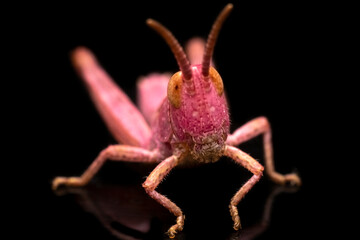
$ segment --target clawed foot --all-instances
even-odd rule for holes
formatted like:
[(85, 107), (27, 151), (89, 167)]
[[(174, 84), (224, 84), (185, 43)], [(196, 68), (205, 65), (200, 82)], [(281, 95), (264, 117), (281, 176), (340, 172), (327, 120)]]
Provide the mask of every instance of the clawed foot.
[(230, 213), (234, 223), (233, 228), (236, 230), (238, 230), (242, 228), (239, 215), (238, 214), (238, 210), (236, 206), (232, 205), (229, 206), (230, 209)]
[(296, 186), (300, 186), (302, 183), (300, 177), (295, 173), (290, 173), (292, 174), (288, 174), (284, 175), (284, 185)]
[(271, 180), (278, 184), (282, 185), (295, 186), (300, 186), (301, 184), (301, 180), (297, 174), (296, 173), (292, 173), (283, 175), (275, 172), (276, 173), (268, 173)]
[(167, 233), (168, 234), (170, 238), (174, 238), (175, 236), (178, 232), (183, 230), (185, 216), (184, 215), (180, 215), (182, 216), (177, 217), (177, 223), (170, 228)]
[(73, 187), (83, 186), (84, 184), (79, 177), (57, 177), (53, 180), (52, 185), (52, 189), (55, 190), (59, 187), (63, 185), (64, 186), (75, 186)]

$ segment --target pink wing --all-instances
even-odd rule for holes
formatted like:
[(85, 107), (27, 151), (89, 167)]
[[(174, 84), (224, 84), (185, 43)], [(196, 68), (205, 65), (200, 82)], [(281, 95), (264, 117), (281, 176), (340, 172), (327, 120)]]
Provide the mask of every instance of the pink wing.
[(154, 119), (159, 108), (167, 95), (167, 85), (169, 80), (171, 76), (170, 73), (166, 73), (162, 74), (158, 73), (154, 73), (144, 77), (139, 78), (137, 85), (137, 102), (140, 110), (150, 125), (151, 125)]
[(118, 142), (134, 146), (147, 147), (151, 136), (151, 131), (143, 116), (127, 96), (114, 82), (111, 78), (102, 68), (98, 63), (94, 55), (87, 49), (83, 47), (79, 47), (73, 52), (72, 59), (78, 73), (82, 77), (88, 88), (91, 97), (94, 103), (101, 115), (111, 133)]

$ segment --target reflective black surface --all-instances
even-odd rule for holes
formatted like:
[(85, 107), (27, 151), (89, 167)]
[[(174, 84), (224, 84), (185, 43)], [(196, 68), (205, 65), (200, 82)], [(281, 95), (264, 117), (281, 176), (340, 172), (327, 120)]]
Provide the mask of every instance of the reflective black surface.
[[(125, 2), (120, 6), (99, 4), (76, 6), (70, 5), (52, 6), (45, 10), (28, 11), (22, 39), (32, 37), (35, 42), (26, 46), (30, 51), (27, 57), (32, 60), (36, 74), (30, 74), (23, 80), (37, 88), (31, 92), (33, 115), (22, 115), (22, 119), (36, 117), (36, 123), (25, 125), (33, 132), (26, 135), (26, 143), (31, 149), (17, 167), (27, 172), (13, 191), (21, 193), (18, 206), (23, 206), (26, 210), (15, 215), (17, 228), (30, 227), (30, 231), (17, 231), (21, 234), (39, 236), (52, 239), (166, 239), (165, 232), (176, 219), (144, 193), (141, 184), (154, 166), (139, 170), (140, 165), (115, 162), (107, 162), (88, 187), (81, 189), (65, 189), (55, 193), (51, 191), (51, 180), (57, 176), (76, 176), (81, 174), (104, 147), (115, 143), (92, 104), (83, 85), (74, 72), (69, 60), (70, 51), (81, 44), (92, 49), (103, 66), (132, 99), (136, 100), (136, 78), (153, 72), (178, 71), (176, 62), (163, 40), (144, 24), (148, 16), (160, 21), (170, 29), (182, 45), (193, 36), (206, 37), (215, 18), (228, 1), (183, 1), (154, 2)], [(233, 1), (234, 9), (221, 32), (214, 53), (217, 68), (223, 79), (229, 103), (233, 130), (250, 120), (261, 115), (267, 116), (272, 126), (275, 164), (277, 170), (282, 173), (297, 171), (303, 180), (303, 185), (298, 189), (280, 189), (264, 176), (238, 205), (243, 228), (239, 233), (233, 230), (228, 205), (232, 196), (250, 176), (249, 172), (224, 157), (217, 163), (189, 169), (175, 169), (159, 187), (159, 191), (167, 196), (182, 208), (186, 217), (184, 230), (176, 239), (320, 239), (341, 229), (338, 225), (345, 220), (334, 215), (343, 205), (338, 202), (328, 204), (340, 195), (333, 189), (342, 189), (337, 183), (343, 183), (342, 170), (329, 171), (328, 166), (340, 166), (343, 159), (325, 155), (333, 148), (326, 142), (336, 142), (338, 138), (328, 137), (323, 133), (339, 131), (327, 122), (338, 113), (325, 111), (328, 106), (333, 107), (333, 98), (338, 94), (329, 92), (330, 51), (335, 44), (329, 44), (326, 33), (333, 25), (323, 13), (323, 7), (310, 4)], [(259, 137), (239, 147), (263, 163), (262, 141)], [(19, 136), (18, 142), (24, 142), (24, 135)], [(23, 189), (29, 189), (31, 193), (24, 193)], [(40, 135), (41, 140), (33, 140)]]
[[(275, 185), (265, 178), (260, 181), (248, 194), (238, 207), (242, 223), (243, 229), (237, 232), (232, 229), (232, 221), (227, 207), (232, 196), (250, 175), (247, 171), (236, 165), (228, 159), (222, 159), (217, 163), (189, 169), (175, 169), (160, 186), (158, 190), (167, 196), (180, 206), (185, 214), (186, 218), (184, 231), (175, 238), (178, 239), (302, 239), (316, 234), (313, 224), (314, 209), (318, 208), (317, 203), (307, 198), (308, 190), (307, 184), (300, 188), (282, 187)], [(54, 239), (76, 239), (96, 236), (102, 239), (168, 239), (164, 232), (175, 222), (175, 217), (146, 195), (141, 185), (145, 175), (134, 170), (135, 165), (109, 162), (94, 180), (87, 186), (83, 188), (62, 188), (50, 195), (47, 204), (51, 207), (47, 213), (49, 218), (47, 229), (52, 231)]]
[[(99, 222), (99, 228), (104, 227), (114, 238), (123, 239), (161, 239), (166, 238), (163, 233), (173, 217), (168, 214), (166, 210), (149, 198), (141, 187), (137, 185), (121, 185), (91, 184), (85, 188), (64, 188), (56, 191), (58, 196), (63, 196), (67, 194), (75, 195), (75, 200), (80, 207), (86, 212), (93, 214)], [(267, 194), (266, 199), (260, 199), (263, 209), (262, 211), (254, 210), (254, 215), (258, 217), (254, 224), (250, 222), (257, 218), (255, 216), (245, 220), (246, 226), (240, 231), (231, 233), (230, 226), (222, 226), (229, 221), (222, 221), (218, 218), (210, 219), (219, 211), (208, 209), (208, 217), (204, 218), (197, 227), (199, 228), (204, 227), (205, 231), (199, 236), (208, 239), (216, 236), (216, 239), (254, 239), (265, 234), (271, 224), (271, 220), (273, 213), (272, 209), (278, 195), (282, 193), (294, 193), (298, 190), (294, 188), (275, 186)], [(187, 235), (193, 235), (191, 229), (180, 234), (176, 239), (188, 239)], [(214, 234), (220, 231), (230, 233), (228, 237), (224, 234)], [(210, 202), (213, 200), (203, 199)], [(289, 220), (294, 219), (292, 215)], [(223, 207), (218, 206), (219, 210)], [(205, 206), (199, 206), (200, 209)], [(195, 221), (189, 220), (190, 223)], [(213, 228), (209, 228), (214, 224)], [(246, 213), (243, 217), (246, 218)]]

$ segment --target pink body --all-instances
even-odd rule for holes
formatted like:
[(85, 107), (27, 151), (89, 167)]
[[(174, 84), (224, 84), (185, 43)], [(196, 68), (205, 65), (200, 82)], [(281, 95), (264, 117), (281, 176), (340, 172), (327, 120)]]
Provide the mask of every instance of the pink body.
[[(215, 162), (222, 156), (229, 157), (250, 171), (253, 175), (235, 194), (231, 200), (229, 207), (231, 216), (234, 222), (233, 229), (238, 230), (241, 226), (237, 205), (249, 190), (260, 180), (264, 167), (249, 155), (234, 146), (263, 134), (265, 162), (268, 176), (275, 182), (282, 184), (290, 183), (296, 185), (302, 184), (300, 178), (295, 174), (289, 174), (283, 175), (275, 171), (273, 159), (270, 124), (264, 116), (256, 118), (237, 129), (233, 134), (229, 134), (229, 113), (222, 80), (219, 74), (212, 66), (211, 60), (216, 40), (222, 24), (232, 9), (232, 4), (228, 4), (219, 15), (212, 27), (206, 44), (198, 39), (190, 41), (190, 45), (186, 48), (190, 53), (186, 55), (182, 48), (170, 31), (154, 20), (148, 19), (147, 24), (160, 34), (170, 47), (179, 65), (180, 71), (171, 76), (167, 74), (154, 74), (141, 78), (138, 82), (138, 109), (100, 66), (91, 52), (85, 48), (80, 47), (75, 50), (73, 56), (73, 63), (89, 90), (92, 99), (110, 131), (119, 143), (105, 148), (80, 177), (56, 177), (53, 182), (53, 190), (61, 185), (74, 186), (83, 186), (89, 182), (107, 160), (138, 162), (159, 163), (149, 175), (143, 185), (148, 195), (157, 201), (176, 216), (176, 224), (169, 228), (168, 233), (172, 239), (175, 234), (183, 229), (185, 217), (180, 208), (168, 198), (156, 191), (157, 187), (168, 173), (176, 166), (190, 161), (195, 162)], [(193, 65), (187, 60), (189, 55)]]

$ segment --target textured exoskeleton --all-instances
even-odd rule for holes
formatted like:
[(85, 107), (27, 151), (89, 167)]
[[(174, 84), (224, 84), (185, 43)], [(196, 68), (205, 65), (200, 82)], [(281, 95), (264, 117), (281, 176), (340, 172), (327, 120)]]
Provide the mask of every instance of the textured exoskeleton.
[(265, 117), (259, 117), (247, 123), (230, 135), (229, 130), (230, 123), (227, 103), (224, 92), (223, 82), (219, 74), (212, 65), (211, 60), (217, 37), (224, 21), (232, 10), (232, 4), (228, 4), (222, 11), (214, 23), (206, 43), (198, 39), (191, 41), (187, 48), (187, 56), (172, 34), (164, 26), (152, 19), (147, 19), (147, 24), (161, 35), (170, 47), (179, 65), (180, 71), (171, 76), (167, 74), (153, 74), (139, 80), (138, 84), (139, 100), (139, 110), (100, 66), (91, 52), (83, 47), (76, 48), (72, 56), (74, 65), (87, 86), (92, 99), (110, 131), (120, 144), (112, 145), (103, 150), (85, 172), (79, 177), (58, 177), (54, 179), (53, 184), (54, 189), (61, 185), (74, 186), (83, 186), (89, 182), (106, 160), (141, 162), (154, 162), (159, 164), (149, 175), (143, 185), (147, 193), (177, 217), (176, 222), (168, 231), (169, 237), (174, 237), (177, 232), (183, 230), (184, 216), (180, 208), (168, 198), (156, 191), (157, 186), (175, 166), (191, 161), (206, 163), (215, 162), (222, 156), (226, 156), (248, 169), (253, 175), (238, 191), (231, 200), (229, 206), (235, 229), (241, 228), (237, 205), (245, 195), (261, 178), (264, 168), (260, 163), (235, 146), (259, 135), (263, 135), (266, 172), (270, 179), (277, 183), (282, 184), (288, 183), (296, 185), (301, 185), (300, 178), (295, 174), (283, 175), (275, 171), (273, 159), (270, 124)]

